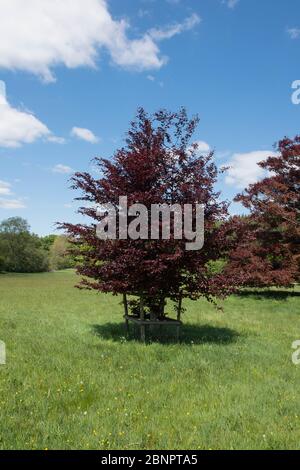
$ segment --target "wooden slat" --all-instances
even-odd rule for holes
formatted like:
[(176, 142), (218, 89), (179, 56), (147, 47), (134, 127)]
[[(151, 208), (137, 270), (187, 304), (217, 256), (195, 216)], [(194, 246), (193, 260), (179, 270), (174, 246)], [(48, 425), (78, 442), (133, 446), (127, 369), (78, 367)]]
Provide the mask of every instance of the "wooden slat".
[(180, 321), (181, 319), (182, 303), (182, 295), (181, 293), (179, 299), (178, 303), (177, 316), (177, 320)]
[(129, 321), (133, 322), (137, 324), (152, 325), (158, 325), (169, 326), (167, 325), (181, 326), (183, 322), (173, 319), (167, 318), (163, 320), (150, 320), (146, 319), (142, 320), (140, 318), (129, 315), (125, 317), (123, 318), (125, 318)]

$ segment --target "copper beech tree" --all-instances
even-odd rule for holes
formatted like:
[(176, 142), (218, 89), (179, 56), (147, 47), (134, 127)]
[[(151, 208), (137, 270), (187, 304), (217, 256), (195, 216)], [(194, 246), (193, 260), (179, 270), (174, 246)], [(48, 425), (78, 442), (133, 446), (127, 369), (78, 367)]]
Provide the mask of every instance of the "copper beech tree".
[(272, 156), (258, 165), (269, 172), (263, 180), (251, 185), (241, 194), (236, 197), (236, 201), (241, 202), (250, 211), (250, 215), (240, 220), (239, 223), (244, 226), (244, 230), (252, 233), (252, 243), (241, 242), (230, 255), (230, 261), (227, 268), (229, 273), (243, 272), (248, 286), (258, 287), (281, 286), (290, 286), (299, 281), (300, 275), (300, 136), (296, 136), (293, 140), (286, 138), (279, 142), (276, 156)]
[[(150, 116), (143, 109), (139, 109), (136, 120), (132, 122), (126, 138), (125, 145), (114, 154), (111, 160), (96, 157), (95, 164), (101, 172), (101, 177), (95, 179), (90, 173), (77, 173), (72, 179), (72, 188), (81, 192), (78, 198), (86, 204), (78, 211), (92, 221), (87, 225), (63, 223), (62, 227), (73, 240), (73, 252), (81, 258), (76, 272), (83, 277), (78, 287), (97, 290), (101, 292), (137, 296), (129, 304), (132, 315), (139, 315), (141, 302), (146, 316), (161, 320), (165, 315), (165, 306), (167, 298), (180, 303), (183, 298), (196, 299), (202, 296), (211, 301), (216, 298), (225, 296), (234, 291), (239, 284), (240, 276), (235, 274), (229, 275), (221, 272), (213, 273), (210, 267), (211, 262), (223, 256), (231, 242), (228, 229), (223, 222), (227, 216), (227, 203), (220, 200), (220, 194), (214, 188), (218, 175), (218, 171), (213, 161), (213, 153), (204, 156), (199, 153), (197, 144), (192, 144), (191, 139), (198, 122), (198, 117), (189, 119), (185, 110), (181, 109), (177, 114), (162, 110)], [(186, 204), (203, 204), (205, 209), (205, 238), (204, 247), (197, 251), (186, 251), (186, 239), (175, 239), (173, 230), (169, 240), (161, 240), (146, 239), (130, 240), (100, 240), (96, 234), (96, 226), (102, 219), (95, 207), (110, 204), (118, 208), (119, 196), (127, 196), (129, 206), (136, 203), (144, 204), (150, 211), (151, 204), (178, 204), (182, 207)]]

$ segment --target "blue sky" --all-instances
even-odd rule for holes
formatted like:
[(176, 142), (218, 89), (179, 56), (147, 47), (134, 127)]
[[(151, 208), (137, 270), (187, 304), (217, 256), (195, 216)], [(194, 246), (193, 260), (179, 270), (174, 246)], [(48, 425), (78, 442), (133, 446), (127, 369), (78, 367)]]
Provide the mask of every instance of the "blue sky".
[[(256, 163), (273, 151), (273, 144), (285, 135), (293, 136), (299, 133), (300, 107), (291, 102), (292, 82), (300, 78), (299, 62), (300, 38), (300, 4), (298, 0), (109, 0), (65, 0), (61, 3), (50, 0), (1, 0), (0, 59), (0, 80), (6, 84), (6, 98), (3, 83), (0, 87), (0, 220), (12, 216), (22, 216), (28, 220), (33, 230), (39, 234), (53, 233), (55, 221), (78, 221), (72, 200), (75, 195), (67, 186), (71, 171), (91, 170), (90, 161), (95, 156), (110, 157), (119, 146), (138, 106), (143, 106), (151, 112), (163, 106), (173, 110), (185, 105), (190, 114), (199, 113), (201, 120), (195, 139), (202, 142), (203, 150), (208, 145), (216, 151), (216, 161), (220, 166), (230, 164), (231, 170), (219, 183), (224, 198), (231, 198), (247, 184), (263, 176)], [(239, 212), (240, 208), (233, 205), (232, 212)]]

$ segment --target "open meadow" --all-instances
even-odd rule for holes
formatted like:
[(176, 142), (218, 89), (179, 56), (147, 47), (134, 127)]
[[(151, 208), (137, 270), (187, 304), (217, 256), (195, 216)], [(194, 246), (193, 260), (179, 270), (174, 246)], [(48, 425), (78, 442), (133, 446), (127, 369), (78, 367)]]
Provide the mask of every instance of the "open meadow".
[(7, 345), (7, 364), (0, 367), (0, 449), (260, 449), (299, 449), (300, 435), (300, 367), (292, 363), (292, 342), (300, 338), (300, 289), (294, 291), (274, 290), (255, 292), (244, 291), (241, 295), (231, 297), (223, 303), (224, 313), (219, 312), (205, 301), (187, 302), (181, 344), (166, 338), (143, 345), (132, 338), (125, 339), (121, 298), (74, 289), (76, 278), (73, 271), (27, 275), (0, 275), (0, 337)]

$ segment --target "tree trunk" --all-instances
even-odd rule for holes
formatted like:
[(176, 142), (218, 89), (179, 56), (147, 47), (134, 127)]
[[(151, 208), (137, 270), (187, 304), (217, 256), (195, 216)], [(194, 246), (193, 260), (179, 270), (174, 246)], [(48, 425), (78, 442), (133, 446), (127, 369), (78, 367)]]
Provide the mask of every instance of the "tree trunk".
[(181, 319), (182, 303), (182, 294), (181, 292), (179, 299), (177, 309), (177, 320), (180, 321)]

